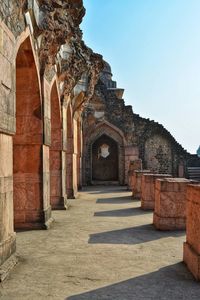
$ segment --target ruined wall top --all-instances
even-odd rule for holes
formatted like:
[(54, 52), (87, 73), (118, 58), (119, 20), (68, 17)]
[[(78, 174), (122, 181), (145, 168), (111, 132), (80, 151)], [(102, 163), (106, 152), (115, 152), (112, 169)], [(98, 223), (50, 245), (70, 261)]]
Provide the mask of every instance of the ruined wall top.
[(41, 77), (44, 75), (46, 79), (50, 82), (56, 73), (57, 73), (60, 82), (61, 94), (68, 96), (73, 90), (78, 83), (79, 85), (83, 75), (87, 78), (87, 83), (84, 90), (85, 94), (85, 99), (89, 100), (93, 93), (95, 85), (98, 79), (99, 74), (103, 67), (102, 56), (95, 53), (89, 48), (85, 44), (82, 39), (82, 33), (79, 26), (85, 13), (82, 0), (3, 0), (0, 9), (0, 20), (4, 22), (17, 39), (27, 26), (29, 27), (32, 37), (33, 42), (38, 58)]
[(84, 111), (84, 124), (85, 132), (90, 133), (96, 125), (102, 122), (106, 121), (120, 129), (124, 134), (128, 145), (143, 147), (142, 145), (144, 145), (146, 140), (156, 134), (165, 137), (169, 141), (172, 146), (173, 151), (187, 158), (190, 154), (180, 145), (166, 128), (161, 124), (152, 120), (144, 118), (134, 113), (131, 105), (126, 105), (122, 97), (123, 95), (123, 89), (117, 88), (117, 84), (112, 80), (112, 72), (110, 67), (108, 63), (104, 62), (104, 68), (100, 75), (99, 80), (95, 88), (94, 94), (90, 102), (86, 107)]

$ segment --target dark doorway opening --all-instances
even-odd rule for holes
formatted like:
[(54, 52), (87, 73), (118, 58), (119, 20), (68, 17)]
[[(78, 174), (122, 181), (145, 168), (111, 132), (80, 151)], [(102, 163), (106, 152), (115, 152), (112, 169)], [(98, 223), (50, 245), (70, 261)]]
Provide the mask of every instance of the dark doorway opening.
[(92, 146), (92, 181), (118, 181), (119, 174), (118, 173), (118, 144), (111, 138), (106, 135), (103, 135), (95, 141)]

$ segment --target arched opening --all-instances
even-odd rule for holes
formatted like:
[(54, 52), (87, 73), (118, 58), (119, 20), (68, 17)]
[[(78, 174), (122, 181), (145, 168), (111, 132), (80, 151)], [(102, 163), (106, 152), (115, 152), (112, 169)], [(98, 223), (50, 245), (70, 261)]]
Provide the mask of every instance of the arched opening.
[(14, 217), (15, 229), (25, 229), (40, 228), (44, 224), (43, 201), (42, 174), (42, 152), (43, 136), (42, 113), (39, 82), (30, 39), (28, 37), (19, 48), (16, 60), (16, 133), (14, 137), (13, 153), (14, 173)]
[(51, 96), (51, 136), (50, 159), (50, 202), (53, 209), (64, 209), (64, 200), (62, 196), (62, 130), (61, 115), (59, 99), (56, 82), (52, 85)]
[(67, 197), (70, 198), (74, 198), (73, 183), (73, 154), (74, 150), (73, 131), (73, 125), (72, 114), (70, 104), (67, 109), (67, 149), (66, 153), (67, 168), (66, 181)]
[(118, 158), (118, 144), (111, 138), (106, 135), (102, 135), (93, 143), (92, 148), (92, 181), (118, 181), (119, 179), (118, 168), (119, 170), (118, 163), (119, 159)]

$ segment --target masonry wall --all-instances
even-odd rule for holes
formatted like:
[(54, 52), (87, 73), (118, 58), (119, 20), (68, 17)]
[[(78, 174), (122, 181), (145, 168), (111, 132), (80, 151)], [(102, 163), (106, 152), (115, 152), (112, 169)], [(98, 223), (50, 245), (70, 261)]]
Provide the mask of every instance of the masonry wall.
[(15, 46), (15, 40), (13, 35), (5, 25), (0, 21), (0, 63), (1, 67), (0, 78), (0, 146), (0, 265), (4, 263), (15, 252), (16, 244), (16, 239), (14, 231), (13, 208), (13, 141), (12, 137), (15, 132), (15, 52), (14, 54)]
[[(148, 119), (143, 118), (134, 113), (131, 106), (126, 106), (123, 99), (123, 89), (117, 88), (116, 82), (112, 81), (112, 74), (111, 69), (108, 63), (104, 62), (104, 69), (96, 86), (94, 95), (84, 110), (83, 120), (83, 135), (86, 144), (90, 139), (91, 131), (96, 129), (101, 124), (107, 123), (110, 127), (114, 127), (120, 130), (124, 142), (123, 146), (125, 154), (125, 183), (127, 183), (127, 176), (130, 160), (141, 159), (143, 164), (143, 169), (148, 169), (152, 172), (159, 173), (170, 174), (176, 177), (188, 177), (187, 166), (188, 162), (193, 156), (188, 153), (161, 124)], [(91, 160), (90, 155), (90, 151), (87, 150), (88, 160)]]
[[(81, 114), (84, 103), (91, 97), (102, 66), (102, 57), (94, 52), (83, 43), (79, 25), (85, 12), (82, 0), (76, 1), (67, 0), (65, 6), (61, 6), (54, 2), (10, 0), (2, 0), (0, 7), (0, 155), (0, 281), (4, 279), (8, 270), (16, 263), (16, 237), (15, 230), (40, 229), (48, 229), (52, 224), (53, 220), (51, 214), (52, 209), (67, 209), (67, 198), (74, 197), (82, 183), (80, 174), (82, 151), (82, 121)], [(71, 130), (70, 136), (67, 134)]]

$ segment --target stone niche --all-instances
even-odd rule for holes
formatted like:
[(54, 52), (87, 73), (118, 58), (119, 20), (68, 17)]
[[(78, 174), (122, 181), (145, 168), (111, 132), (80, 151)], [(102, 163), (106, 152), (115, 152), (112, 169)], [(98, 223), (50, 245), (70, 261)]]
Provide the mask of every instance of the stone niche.
[(153, 221), (155, 227), (160, 230), (178, 230), (185, 229), (186, 225), (186, 193), (187, 185), (192, 182), (188, 179), (180, 178), (166, 178), (164, 179), (157, 179), (155, 186), (155, 207)]
[(142, 179), (142, 185), (141, 208), (145, 210), (154, 210), (155, 202), (155, 184), (157, 179), (167, 178), (172, 177), (171, 175), (167, 174), (143, 174)]
[(186, 241), (184, 244), (184, 253), (183, 258), (188, 268), (192, 273), (196, 279), (196, 280), (200, 281), (200, 185), (188, 185), (187, 188), (187, 210), (186, 233)]

